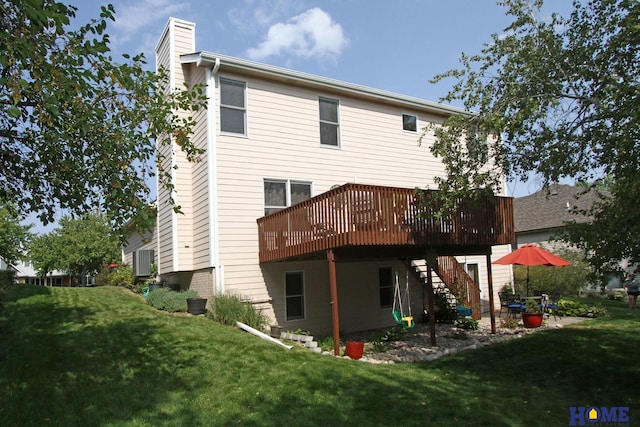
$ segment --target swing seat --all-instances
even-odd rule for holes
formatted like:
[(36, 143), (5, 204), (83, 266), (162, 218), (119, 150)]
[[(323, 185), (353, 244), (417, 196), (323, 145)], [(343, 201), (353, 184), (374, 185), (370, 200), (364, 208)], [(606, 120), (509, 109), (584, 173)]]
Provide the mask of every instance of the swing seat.
[(403, 316), (403, 315), (400, 311), (394, 310), (392, 314), (397, 324), (402, 326), (406, 329), (410, 329), (414, 327), (415, 325), (414, 319), (413, 316)]
[(406, 329), (410, 329), (414, 327), (415, 325), (413, 316), (407, 316), (402, 318), (402, 326)]

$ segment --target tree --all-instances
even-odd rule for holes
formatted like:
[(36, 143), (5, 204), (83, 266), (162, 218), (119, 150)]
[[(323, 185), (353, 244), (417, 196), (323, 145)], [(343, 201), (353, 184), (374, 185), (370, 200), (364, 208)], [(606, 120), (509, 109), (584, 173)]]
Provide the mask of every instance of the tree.
[(29, 246), (28, 253), (28, 257), (39, 277), (45, 277), (52, 272), (59, 269), (59, 254), (61, 249), (58, 245), (59, 242), (53, 232), (35, 236)]
[(119, 253), (119, 241), (102, 215), (94, 214), (88, 214), (78, 219), (65, 217), (60, 220), (58, 228), (49, 233), (35, 237), (30, 247), (30, 258), (39, 274), (43, 276), (54, 270), (63, 271), (73, 276), (82, 277), (89, 275), (96, 275), (102, 267), (120, 258)]
[[(574, 1), (570, 17), (542, 13), (543, 0), (506, 0), (500, 3), (515, 20), (500, 34), (493, 34), (491, 43), (484, 46), (480, 54), (461, 57), (461, 68), (436, 76), (433, 82), (452, 77), (457, 80), (443, 101), (461, 101), (470, 114), (450, 118), (441, 126), (432, 126), (436, 140), (431, 149), (434, 154), (441, 157), (447, 169), (447, 176), (440, 179), (439, 185), (448, 204), (473, 190), (477, 194), (500, 192), (503, 176), (526, 180), (533, 174), (546, 186), (567, 178), (590, 183), (584, 191), (597, 191), (601, 199), (588, 212), (594, 219), (591, 223), (573, 226), (564, 237), (584, 251), (596, 271), (605, 271), (616, 267), (621, 259), (640, 261), (640, 116), (640, 59), (638, 48), (640, 37), (640, 3), (636, 0), (592, 0), (588, 2)], [(598, 190), (604, 180), (609, 183), (606, 193)]]
[(12, 200), (24, 211), (36, 212), (44, 224), (53, 222), (56, 209), (79, 215), (99, 208), (115, 229), (122, 230), (125, 223), (133, 219), (137, 224), (149, 227), (153, 219), (148, 181), (157, 175), (161, 185), (172, 188), (170, 171), (162, 170), (162, 158), (157, 158), (156, 144), (177, 143), (191, 160), (197, 160), (200, 151), (188, 140), (195, 123), (190, 114), (178, 116), (177, 110), (191, 112), (205, 107), (205, 96), (201, 86), (181, 89), (167, 87), (167, 74), (162, 70), (158, 73), (146, 70), (146, 61), (142, 54), (134, 56), (124, 55), (120, 64), (112, 58), (106, 31), (108, 21), (114, 20), (114, 8), (110, 5), (102, 7), (100, 17), (76, 30), (70, 29), (70, 19), (75, 17), (76, 8), (53, 0), (0, 0), (0, 158), (0, 199)]
[(6, 263), (11, 264), (20, 259), (24, 253), (32, 236), (30, 232), (31, 225), (22, 225), (21, 222), (23, 219), (20, 215), (16, 214), (15, 206), (0, 202), (0, 256)]

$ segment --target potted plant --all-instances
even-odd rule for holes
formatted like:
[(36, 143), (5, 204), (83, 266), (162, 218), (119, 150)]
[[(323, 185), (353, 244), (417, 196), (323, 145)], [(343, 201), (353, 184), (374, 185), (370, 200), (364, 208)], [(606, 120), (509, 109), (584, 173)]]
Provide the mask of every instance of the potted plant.
[(207, 299), (198, 297), (191, 297), (186, 299), (187, 305), (187, 312), (193, 315), (198, 315), (206, 313), (206, 307)]
[(524, 312), (522, 312), (522, 318), (525, 328), (536, 328), (541, 326), (543, 319), (543, 314), (542, 310), (536, 300), (532, 299), (527, 299)]

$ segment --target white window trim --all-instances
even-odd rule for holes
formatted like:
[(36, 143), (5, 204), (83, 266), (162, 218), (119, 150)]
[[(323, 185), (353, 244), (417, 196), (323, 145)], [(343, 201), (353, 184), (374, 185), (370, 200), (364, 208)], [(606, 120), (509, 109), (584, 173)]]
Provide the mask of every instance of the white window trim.
[[(306, 280), (305, 275), (303, 270), (293, 270), (291, 271), (286, 271), (284, 274), (284, 300), (285, 318), (287, 322), (293, 322), (306, 320), (307, 315), (306, 298)], [(293, 274), (301, 274), (302, 278), (302, 303), (303, 317), (294, 319), (289, 319), (287, 311), (287, 301), (286, 280), (287, 274)], [(299, 295), (291, 295), (294, 296), (301, 296)]]
[(237, 133), (225, 131), (222, 130), (222, 121), (220, 116), (220, 135), (248, 138), (248, 110), (247, 83), (246, 81), (238, 80), (221, 76), (218, 79), (218, 81), (221, 89), (222, 81), (224, 80), (236, 83), (243, 84), (244, 88), (244, 108), (239, 108), (235, 106), (227, 105), (222, 103), (222, 96), (220, 92), (220, 96), (219, 113), (222, 108), (226, 108), (245, 112), (244, 113), (244, 133)]
[[(339, 149), (342, 147), (341, 124), (341, 104), (339, 99), (323, 96), (318, 96), (318, 127), (320, 147), (334, 149)], [(326, 123), (330, 124), (337, 125), (337, 145), (323, 144), (321, 137), (320, 123)], [(322, 100), (330, 101), (336, 103), (337, 113), (336, 111), (337, 118), (337, 122), (332, 122), (320, 119), (320, 101)]]
[[(284, 209), (292, 205), (291, 200), (291, 184), (298, 184), (309, 185), (310, 189), (310, 197), (313, 197), (314, 192), (313, 183), (310, 181), (291, 179), (263, 178), (263, 212), (267, 209)], [(264, 202), (264, 182), (281, 183), (285, 183), (286, 206), (267, 206)]]
[[(419, 119), (418, 115), (412, 113), (404, 112), (401, 114), (402, 126), (402, 131), (407, 133), (416, 134), (420, 128), (419, 123)], [(416, 129), (415, 131), (404, 129), (404, 116), (410, 116), (415, 117), (416, 121)]]

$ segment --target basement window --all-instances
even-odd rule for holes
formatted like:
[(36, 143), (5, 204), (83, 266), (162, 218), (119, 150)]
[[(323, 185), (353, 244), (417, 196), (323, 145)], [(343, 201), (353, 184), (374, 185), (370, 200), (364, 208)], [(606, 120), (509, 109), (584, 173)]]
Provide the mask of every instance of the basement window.
[(286, 321), (295, 320), (301, 320), (305, 318), (305, 307), (304, 284), (304, 276), (302, 271), (296, 272), (285, 272), (285, 289), (286, 311)]

